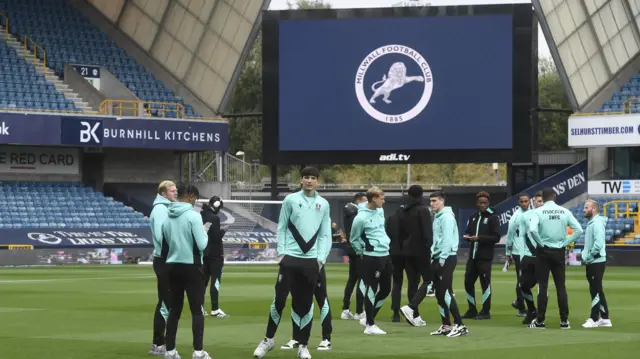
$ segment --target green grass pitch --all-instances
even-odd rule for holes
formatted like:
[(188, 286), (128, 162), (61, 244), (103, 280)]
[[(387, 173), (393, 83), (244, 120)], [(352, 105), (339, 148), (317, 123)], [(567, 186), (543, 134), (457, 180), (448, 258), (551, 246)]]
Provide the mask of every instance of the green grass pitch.
[[(441, 324), (435, 298), (426, 298), (421, 307), (421, 314), (428, 323), (426, 327), (413, 328), (404, 322), (391, 323), (390, 297), (379, 314), (378, 325), (389, 334), (385, 336), (367, 336), (358, 322), (340, 320), (341, 300), (348, 267), (342, 264), (330, 264), (327, 268), (334, 329), (331, 352), (319, 352), (314, 349), (320, 341), (319, 311), (316, 305), (310, 348), (313, 358), (363, 359), (368, 358), (519, 358), (600, 358), (611, 359), (636, 357), (640, 348), (640, 307), (636, 301), (640, 293), (640, 268), (607, 268), (604, 284), (614, 328), (583, 329), (581, 325), (588, 317), (591, 302), (583, 268), (568, 268), (567, 279), (572, 329), (560, 331), (554, 286), (550, 284), (547, 330), (526, 329), (509, 304), (514, 298), (514, 271), (502, 273), (499, 266), (494, 266), (492, 321), (465, 321), (471, 334), (459, 338), (431, 337), (427, 334)], [(43, 268), (0, 268), (0, 359), (42, 358), (61, 359), (86, 359), (146, 358), (152, 340), (152, 321), (156, 295), (155, 280), (151, 266), (66, 266)], [(226, 265), (221, 290), (221, 307), (232, 317), (225, 319), (206, 317), (205, 348), (214, 358), (252, 358), (253, 350), (264, 335), (277, 269), (276, 265)], [(290, 306), (286, 307), (276, 340), (276, 347), (266, 358), (295, 358), (298, 351), (285, 351), (278, 348), (291, 337)], [(186, 303), (178, 335), (178, 350), (184, 359), (192, 357), (190, 315)], [(467, 309), (464, 295), (462, 266), (458, 266), (454, 281), (454, 288), (461, 311)]]

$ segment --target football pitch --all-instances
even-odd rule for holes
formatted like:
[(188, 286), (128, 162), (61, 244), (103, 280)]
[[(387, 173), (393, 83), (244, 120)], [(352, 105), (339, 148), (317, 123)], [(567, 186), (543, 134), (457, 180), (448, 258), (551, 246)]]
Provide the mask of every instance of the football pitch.
[[(428, 327), (411, 327), (404, 322), (392, 323), (389, 297), (380, 313), (376, 324), (389, 333), (385, 336), (367, 336), (357, 321), (340, 320), (344, 284), (347, 276), (347, 265), (330, 263), (327, 267), (329, 295), (333, 317), (332, 352), (319, 352), (315, 349), (320, 340), (319, 308), (316, 304), (312, 333), (309, 348), (313, 358), (479, 358), (564, 358), (627, 358), (636, 356), (640, 347), (640, 307), (637, 302), (640, 292), (640, 268), (608, 267), (605, 276), (604, 285), (614, 328), (585, 329), (580, 326), (588, 318), (591, 301), (583, 268), (568, 268), (567, 279), (572, 330), (560, 330), (555, 290), (550, 282), (549, 305), (545, 330), (526, 329), (510, 304), (514, 297), (514, 270), (502, 274), (500, 266), (494, 266), (492, 291), (493, 295), (492, 319), (487, 321), (466, 320), (470, 335), (457, 338), (433, 337), (428, 334), (439, 327), (440, 321), (435, 298), (426, 298), (420, 309)], [(84, 265), (31, 268), (0, 268), (0, 357), (4, 359), (40, 358), (63, 359), (87, 359), (146, 358), (152, 340), (152, 322), (156, 301), (156, 283), (151, 266), (88, 266)], [(270, 306), (273, 299), (277, 267), (273, 265), (226, 265), (221, 286), (221, 308), (231, 317), (224, 319), (207, 317), (205, 323), (205, 348), (213, 358), (252, 358), (253, 351), (264, 335)], [(276, 339), (276, 347), (266, 358), (296, 358), (298, 352), (278, 349), (291, 337), (290, 306), (286, 306)], [(177, 341), (177, 349), (183, 358), (191, 358), (191, 315), (185, 302)], [(467, 308), (464, 292), (462, 267), (460, 264), (453, 281), (456, 298), (462, 311)], [(406, 282), (402, 300), (406, 305)], [(479, 286), (476, 290), (476, 299), (481, 298)], [(210, 310), (208, 298), (205, 309)]]

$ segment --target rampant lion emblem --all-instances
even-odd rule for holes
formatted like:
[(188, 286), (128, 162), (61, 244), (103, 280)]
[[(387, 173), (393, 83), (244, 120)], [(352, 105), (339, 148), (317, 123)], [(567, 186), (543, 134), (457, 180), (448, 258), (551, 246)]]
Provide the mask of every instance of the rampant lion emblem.
[[(388, 76), (384, 74), (382, 80), (374, 83), (371, 88), (375, 92), (368, 102), (372, 103), (376, 103), (375, 99), (383, 95), (383, 101), (389, 104), (392, 102), (389, 98), (391, 92), (402, 87), (406, 84), (415, 81), (424, 82), (424, 76), (407, 76), (407, 70), (406, 65), (402, 62), (396, 62), (389, 68)], [(381, 86), (376, 87), (377, 85)]]

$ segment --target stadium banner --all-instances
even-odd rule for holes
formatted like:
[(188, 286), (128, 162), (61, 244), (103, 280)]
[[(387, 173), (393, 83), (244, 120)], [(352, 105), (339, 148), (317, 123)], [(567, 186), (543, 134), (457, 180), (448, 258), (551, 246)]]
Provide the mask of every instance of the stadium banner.
[(2, 112), (0, 115), (0, 144), (7, 144), (34, 145), (60, 145), (60, 123), (58, 116), (52, 115), (16, 113), (10, 113)]
[(79, 174), (79, 150), (76, 148), (54, 147), (34, 147), (12, 146), (0, 146), (0, 173), (7, 174), (54, 174), (75, 175)]
[(81, 64), (71, 64), (78, 73), (88, 82), (95, 88), (100, 91), (100, 66)]
[[(558, 205), (562, 205), (579, 195), (588, 191), (587, 170), (587, 160), (584, 160), (544, 180), (524, 191), (532, 196), (538, 191), (547, 188), (553, 188), (557, 195), (556, 202)], [(499, 218), (501, 235), (506, 235), (508, 228), (508, 222), (512, 214), (519, 208), (518, 200), (519, 193), (493, 207)]]
[(0, 245), (32, 245), (36, 248), (67, 248), (84, 247), (88, 248), (109, 247), (115, 247), (119, 248), (126, 247), (153, 247), (153, 240), (150, 228), (36, 228), (30, 228), (26, 229), (0, 229)]
[(106, 117), (102, 118), (92, 117), (62, 116), (61, 121), (61, 144), (65, 145), (89, 147), (140, 148), (194, 151), (226, 151), (228, 147), (228, 124), (224, 122), (192, 120), (177, 120), (123, 117), (119, 118)]
[(576, 116), (570, 116), (568, 123), (568, 143), (569, 147), (583, 148), (596, 147), (640, 146), (640, 115), (634, 114), (625, 114), (623, 115)]
[(632, 195), (636, 196), (640, 194), (640, 180), (604, 180), (600, 181), (588, 181), (588, 193), (591, 195)]
[(266, 229), (261, 230), (255, 229), (252, 231), (230, 231), (226, 232), (222, 240), (224, 244), (238, 244), (240, 245), (256, 243), (277, 243), (277, 238), (276, 234)]

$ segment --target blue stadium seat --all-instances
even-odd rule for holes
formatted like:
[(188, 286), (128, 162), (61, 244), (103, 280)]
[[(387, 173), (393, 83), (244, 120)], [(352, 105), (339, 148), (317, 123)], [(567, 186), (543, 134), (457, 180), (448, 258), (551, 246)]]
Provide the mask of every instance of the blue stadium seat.
[[(57, 75), (62, 76), (65, 63), (78, 63), (98, 65), (106, 68), (141, 99), (147, 101), (159, 101), (182, 104), (185, 109), (185, 116), (202, 117), (194, 112), (192, 106), (187, 104), (171, 90), (165, 87), (162, 81), (157, 80), (122, 49), (117, 47), (115, 41), (109, 39), (106, 33), (101, 32), (82, 16), (80, 12), (69, 4), (67, 0), (3, 0), (0, 4), (0, 11), (6, 13), (9, 19), (11, 33), (20, 37), (26, 34), (47, 52), (47, 66), (55, 71)], [(151, 113), (155, 116), (162, 115), (161, 111), (152, 108)], [(2, 64), (11, 62), (0, 62)]]
[(10, 182), (0, 181), (0, 229), (33, 228), (144, 228), (149, 226), (148, 218), (128, 207), (87, 187), (75, 182)]

